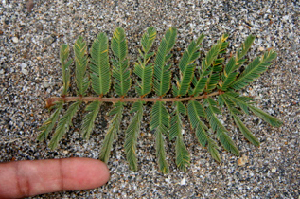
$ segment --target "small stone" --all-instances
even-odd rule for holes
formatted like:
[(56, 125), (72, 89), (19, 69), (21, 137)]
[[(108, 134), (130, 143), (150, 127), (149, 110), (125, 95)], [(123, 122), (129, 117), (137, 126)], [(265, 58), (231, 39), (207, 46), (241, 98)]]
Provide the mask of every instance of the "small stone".
[(19, 41), (20, 40), (16, 37), (12, 37), (13, 44), (14, 43), (18, 43)]
[(261, 45), (258, 49), (258, 51), (264, 51), (266, 49), (263, 47)]
[(26, 4), (26, 6), (27, 12), (31, 12), (31, 11), (34, 6), (33, 0), (28, 0)]
[(0, 75), (4, 74), (4, 69), (1, 69), (0, 71)]
[(243, 156), (239, 158), (238, 161), (238, 166), (244, 166), (248, 161), (248, 156), (244, 155), (241, 155)]
[(48, 88), (50, 86), (49, 82), (45, 81), (44, 84), (44, 88)]
[(27, 64), (26, 63), (22, 63), (21, 66), (21, 72), (26, 75), (28, 75), (28, 73), (27, 68), (26, 70)]
[(186, 185), (186, 181), (185, 178), (183, 178), (180, 183), (182, 186)]
[(47, 45), (50, 45), (56, 41), (56, 38), (52, 36), (48, 36), (48, 37), (44, 39), (44, 43)]
[(272, 168), (272, 170), (271, 170), (273, 173), (276, 172), (276, 168), (274, 168), (276, 167)]

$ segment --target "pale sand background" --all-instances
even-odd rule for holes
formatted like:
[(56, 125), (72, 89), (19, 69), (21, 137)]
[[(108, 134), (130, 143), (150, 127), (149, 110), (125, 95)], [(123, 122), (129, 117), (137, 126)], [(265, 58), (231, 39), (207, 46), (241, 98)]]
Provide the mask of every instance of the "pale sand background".
[[(38, 128), (49, 115), (43, 107), (45, 98), (59, 95), (61, 86), (61, 70), (59, 60), (60, 44), (67, 43), (73, 45), (78, 35), (82, 35), (90, 46), (99, 31), (106, 31), (110, 38), (115, 27), (122, 26), (126, 30), (130, 51), (131, 67), (137, 56), (137, 46), (144, 30), (150, 26), (156, 27), (158, 32), (156, 47), (168, 27), (173, 26), (178, 28), (178, 38), (175, 49), (179, 48), (183, 49), (194, 37), (202, 33), (207, 35), (202, 49), (206, 52), (213, 43), (225, 32), (229, 33), (230, 48), (234, 52), (244, 39), (252, 33), (257, 35), (257, 39), (248, 56), (253, 59), (255, 55), (261, 55), (263, 50), (273, 46), (279, 57), (262, 76), (243, 91), (257, 98), (259, 107), (283, 121), (284, 125), (279, 128), (273, 128), (256, 117), (245, 117), (245, 122), (261, 142), (261, 146), (257, 148), (245, 141), (241, 135), (235, 132), (233, 137), (239, 147), (241, 155), (247, 160), (245, 166), (238, 166), (238, 157), (222, 151), (222, 164), (217, 164), (211, 157), (197, 142), (193, 133), (187, 127), (185, 138), (191, 157), (191, 165), (186, 173), (177, 171), (174, 161), (174, 142), (168, 142), (167, 154), (171, 172), (167, 176), (157, 172), (153, 137), (149, 130), (149, 108), (142, 125), (142, 135), (138, 139), (138, 157), (139, 171), (134, 173), (128, 169), (123, 148), (124, 134), (120, 135), (114, 146), (109, 164), (111, 179), (107, 185), (97, 189), (88, 191), (69, 191), (41, 195), (34, 198), (246, 198), (298, 198), (299, 180), (299, 27), (299, 4), (294, 1), (265, 1), (261, 0), (245, 1), (202, 1), (91, 1), (72, 1), (64, 0), (48, 1), (36, 0), (30, 13), (25, 9), (26, 1), (12, 0), (0, 0), (0, 109), (0, 162), (10, 161), (13, 157), (17, 160), (54, 158), (76, 156), (97, 158), (108, 120), (98, 117), (96, 128), (89, 141), (82, 140), (78, 132), (81, 116), (77, 116), (73, 121), (75, 125), (63, 139), (57, 150), (51, 151), (46, 147), (46, 143), (37, 143)], [(128, 125), (130, 118), (129, 105), (124, 115), (122, 129)], [(179, 49), (175, 51), (177, 55), (181, 53)], [(107, 112), (103, 107), (103, 115)], [(232, 130), (232, 124), (227, 127)], [(112, 107), (108, 104), (106, 109)]]

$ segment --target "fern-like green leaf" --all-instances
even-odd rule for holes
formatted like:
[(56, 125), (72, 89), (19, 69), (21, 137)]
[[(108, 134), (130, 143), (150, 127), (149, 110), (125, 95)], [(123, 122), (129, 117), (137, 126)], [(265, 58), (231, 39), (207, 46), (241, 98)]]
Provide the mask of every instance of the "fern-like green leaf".
[(164, 107), (165, 103), (161, 101), (156, 101), (152, 108), (151, 114), (150, 129), (151, 130), (153, 130), (159, 127), (162, 130), (160, 130), (164, 135), (168, 136), (169, 119), (169, 115), (167, 110), (165, 106)]
[(283, 123), (283, 122), (276, 118), (275, 118), (259, 109), (253, 106), (249, 106), (249, 109), (258, 117), (259, 117), (274, 127), (278, 127), (282, 125)]
[(190, 84), (193, 78), (195, 66), (194, 61), (199, 58), (200, 54), (199, 48), (200, 50), (201, 43), (199, 43), (203, 41), (204, 35), (202, 34), (199, 39), (195, 42), (193, 40), (186, 50), (179, 64), (180, 71), (181, 81), (177, 82), (178, 87), (178, 91), (176, 92), (175, 90), (174, 95), (178, 97), (183, 96), (186, 94), (190, 86)]
[(237, 124), (240, 131), (244, 136), (247, 140), (248, 140), (253, 144), (256, 146), (259, 146), (260, 144), (258, 140), (250, 131), (242, 122), (237, 116), (234, 116), (234, 120), (236, 124)]
[(150, 130), (155, 130), (156, 144), (156, 150), (158, 161), (159, 166), (161, 171), (165, 173), (169, 172), (168, 171), (168, 166), (165, 155), (164, 143), (164, 139), (163, 135), (168, 136), (169, 119), (169, 115), (167, 110), (165, 106), (164, 105), (165, 103), (161, 101), (157, 101), (152, 107), (150, 125)]
[(82, 136), (86, 139), (89, 139), (89, 137), (94, 127), (96, 118), (97, 118), (98, 113), (100, 108), (101, 102), (97, 101), (93, 101), (95, 102), (92, 102), (88, 105), (86, 106), (85, 111), (89, 112), (87, 113), (82, 121), (81, 132)]
[(169, 69), (171, 64), (167, 64), (168, 61), (171, 56), (169, 53), (171, 49), (175, 43), (177, 34), (177, 32), (176, 28), (169, 28), (166, 33), (165, 37), (163, 38), (159, 47), (157, 53), (154, 66), (154, 89), (156, 93), (159, 97), (162, 97), (168, 92), (170, 84), (171, 73)]
[[(244, 57), (254, 41), (255, 36), (251, 35), (247, 38), (235, 56), (225, 63), (224, 55), (228, 45), (227, 39), (229, 34), (223, 34), (220, 40), (207, 53), (200, 66), (195, 67), (200, 54), (200, 47), (204, 37), (203, 33), (196, 41), (192, 41), (185, 51), (179, 63), (179, 75), (175, 74), (175, 82), (172, 86), (173, 98), (164, 98), (170, 90), (171, 72), (169, 60), (172, 56), (170, 52), (176, 41), (177, 35), (177, 28), (169, 28), (159, 46), (157, 53), (150, 51), (156, 37), (156, 30), (152, 27), (148, 28), (141, 38), (141, 47), (138, 51), (139, 55), (133, 69), (137, 79), (135, 88), (139, 97), (132, 98), (126, 96), (131, 87), (131, 71), (129, 67), (128, 48), (125, 31), (120, 27), (115, 30), (111, 43), (111, 48), (113, 52), (113, 58), (109, 61), (109, 42), (105, 33), (99, 33), (88, 56), (86, 43), (81, 36), (76, 41), (74, 46), (75, 56), (75, 78), (77, 86), (77, 96), (68, 97), (67, 93), (70, 85), (70, 67), (73, 61), (69, 59), (69, 45), (62, 45), (60, 53), (60, 60), (62, 64), (62, 78), (63, 84), (61, 97), (53, 97), (46, 100), (46, 106), (53, 109), (53, 113), (40, 129), (41, 133), (37, 138), (41, 141), (46, 139), (51, 130), (56, 126), (55, 132), (49, 144), (50, 149), (54, 149), (64, 135), (69, 129), (72, 121), (82, 102), (89, 102), (85, 109), (86, 113), (82, 122), (81, 133), (84, 138), (88, 138), (93, 130), (100, 107), (103, 102), (114, 102), (114, 108), (107, 114), (112, 117), (99, 155), (99, 159), (107, 163), (112, 149), (113, 143), (119, 132), (125, 103), (133, 102), (132, 109), (133, 117), (125, 133), (125, 150), (130, 169), (137, 171), (136, 143), (144, 111), (143, 107), (146, 102), (153, 103), (150, 119), (150, 130), (154, 132), (156, 153), (159, 168), (164, 174), (169, 171), (165, 148), (164, 138), (175, 139), (176, 164), (179, 169), (185, 171), (190, 162), (190, 158), (184, 142), (183, 134), (185, 126), (182, 119), (187, 114), (191, 127), (200, 143), (212, 156), (216, 161), (221, 162), (219, 146), (213, 138), (217, 137), (224, 149), (238, 156), (238, 150), (229, 133), (218, 118), (221, 113), (220, 108), (226, 107), (241, 133), (254, 145), (259, 146), (258, 140), (243, 123), (239, 117), (242, 112), (248, 114), (252, 112), (256, 115), (272, 125), (277, 127), (283, 125), (281, 121), (271, 116), (254, 106), (255, 101), (249, 97), (241, 96), (237, 91), (243, 88), (258, 77), (264, 72), (277, 55), (273, 50), (264, 53), (261, 58), (257, 58), (245, 67), (244, 71), (240, 75), (238, 68), (248, 61)], [(112, 81), (114, 85), (114, 93), (110, 93), (116, 98), (103, 98), (109, 91)], [(85, 96), (90, 83), (97, 96)], [(63, 115), (59, 118), (65, 103), (73, 101)], [(166, 105), (172, 104), (174, 109), (170, 117)], [(145, 98), (152, 90), (152, 83), (156, 97)], [(88, 72), (87, 68), (89, 56), (91, 60)], [(150, 62), (155, 54), (154, 64)], [(113, 65), (110, 72), (110, 61)], [(187, 103), (185, 107), (183, 100)]]
[(113, 62), (114, 67), (113, 70), (113, 76), (115, 79), (115, 90), (117, 95), (121, 97), (124, 97), (127, 93), (131, 86), (131, 82), (129, 66), (129, 60), (127, 59), (128, 49), (125, 32), (123, 28), (119, 27), (115, 29), (115, 30), (112, 41), (112, 45), (111, 46), (113, 51), (116, 58)]
[(207, 80), (206, 76), (212, 73), (213, 68), (211, 66), (213, 63), (217, 58), (221, 50), (221, 44), (219, 43), (215, 45), (214, 45), (207, 54), (204, 61), (202, 63), (202, 68), (200, 72), (200, 77), (197, 81), (196, 76), (193, 80), (194, 89), (188, 94), (191, 96), (198, 96), (203, 90), (207, 82)]
[(110, 72), (110, 68), (108, 50), (108, 39), (105, 33), (99, 33), (97, 37), (92, 46), (91, 53), (91, 60), (90, 64), (91, 76), (92, 87), (97, 94), (101, 96), (106, 94), (109, 90), (111, 81), (110, 76), (111, 76)]
[(239, 154), (238, 149), (232, 139), (228, 136), (228, 132), (215, 115), (220, 113), (220, 110), (216, 107), (215, 106), (216, 102), (213, 100), (209, 98), (205, 100), (207, 105), (208, 105), (205, 111), (208, 117), (210, 126), (211, 126), (214, 132), (217, 132), (217, 135), (223, 147), (228, 151), (236, 155), (238, 155)]
[(148, 94), (151, 92), (151, 88), (153, 72), (153, 66), (152, 64), (148, 64), (150, 58), (153, 54), (154, 53), (149, 53), (151, 47), (156, 36), (156, 30), (152, 27), (151, 27), (147, 29), (147, 30), (143, 35), (141, 42), (144, 53), (143, 54), (140, 50), (141, 57), (142, 55), (143, 63), (141, 60), (140, 62), (135, 64), (134, 71), (133, 71), (141, 80), (141, 82), (138, 82), (138, 86), (136, 86), (137, 93), (142, 97), (146, 96)]
[(208, 129), (201, 118), (205, 119), (206, 117), (203, 106), (199, 102), (195, 100), (190, 100), (187, 106), (187, 109), (189, 120), (193, 129), (194, 129), (196, 133), (196, 137), (198, 138), (199, 144), (200, 142), (202, 146), (205, 147), (209, 138), (206, 132)]
[(156, 37), (156, 29), (153, 27), (149, 27), (148, 29), (147, 27), (147, 31), (143, 34), (141, 41), (142, 48), (145, 53), (145, 56), (149, 52), (152, 45)]
[(180, 118), (180, 114), (185, 114), (186, 110), (185, 111), (185, 107), (182, 102), (179, 101), (175, 101), (177, 102), (174, 102), (174, 112), (172, 114), (170, 121), (169, 138), (169, 140), (171, 140), (178, 136), (181, 134), (182, 128), (182, 123)]
[(72, 61), (72, 59), (68, 61), (69, 55), (69, 45), (64, 44), (64, 45), (61, 46), (60, 54), (60, 58), (62, 65), (62, 79), (63, 83), (62, 96), (65, 96), (67, 93), (69, 87), (70, 81), (70, 71), (69, 66), (71, 65)]
[(142, 101), (138, 101), (133, 104), (132, 111), (130, 112), (135, 112), (135, 114), (131, 121), (131, 122), (126, 131), (126, 135), (125, 142), (124, 146), (127, 159), (127, 160), (129, 163), (130, 169), (134, 171), (137, 171), (136, 149), (136, 144), (137, 140), (138, 132), (140, 129), (140, 124), (142, 119), (143, 113), (143, 103)]
[(176, 137), (175, 150), (176, 148), (176, 163), (178, 168), (184, 171), (186, 170), (186, 166), (190, 165), (189, 164), (190, 158), (187, 150), (186, 149), (183, 139), (182, 132), (183, 130), (182, 121), (180, 117), (181, 114), (185, 115), (186, 111), (185, 107), (182, 102), (178, 101), (176, 101), (175, 103), (174, 101), (175, 108), (170, 121), (169, 138), (171, 140)]
[(41, 131), (40, 135), (38, 136), (38, 140), (41, 141), (45, 140), (47, 137), (50, 131), (52, 131), (53, 127), (54, 127), (59, 116), (63, 107), (63, 103), (62, 101), (58, 101), (60, 102), (56, 103), (52, 109), (54, 109), (55, 110), (53, 114), (51, 115), (49, 119), (48, 119), (43, 123), (42, 127), (39, 128), (39, 131)]
[(203, 110), (204, 110), (203, 107), (199, 102), (195, 100), (190, 100), (187, 106), (187, 109), (189, 120), (191, 124), (193, 129), (194, 129), (199, 125), (205, 126), (202, 121), (201, 116), (202, 118), (206, 118), (206, 117)]
[(231, 84), (230, 87), (234, 89), (238, 90), (243, 88), (251, 82), (253, 81), (260, 76), (260, 74), (267, 70), (267, 65), (268, 67), (275, 58), (276, 58), (276, 53), (272, 50), (265, 53), (264, 54), (261, 59), (257, 58), (251, 63), (247, 66), (243, 72), (238, 78), (238, 79)]
[(52, 150), (56, 148), (63, 135), (69, 130), (69, 126), (70, 126), (72, 122), (72, 118), (74, 117), (78, 110), (81, 103), (81, 101), (77, 101), (70, 105), (70, 106), (59, 121), (54, 134), (50, 141), (49, 146)]
[(237, 147), (231, 138), (228, 134), (228, 131), (224, 131), (223, 129), (219, 128), (217, 132), (217, 135), (220, 140), (221, 143), (225, 150), (227, 150), (229, 152), (238, 156), (239, 154), (238, 148)]
[[(210, 70), (210, 74), (208, 76), (205, 87), (205, 92), (208, 93), (215, 89), (220, 81), (220, 75), (222, 71), (223, 70), (222, 65), (224, 61), (224, 58), (217, 58), (219, 59), (215, 59), (212, 65), (212, 70)], [(228, 37), (228, 34), (223, 34), (218, 42), (218, 45), (220, 45), (219, 56), (226, 52), (226, 49), (228, 45), (228, 41), (227, 43), (226, 41)]]
[(209, 138), (208, 141), (208, 150), (209, 152), (212, 156), (217, 162), (221, 162), (221, 158), (218, 150), (218, 147), (215, 141)]
[(250, 131), (242, 122), (238, 117), (237, 115), (239, 112), (235, 107), (236, 104), (232, 101), (224, 96), (227, 96), (223, 94), (224, 95), (220, 95), (219, 98), (222, 99), (222, 100), (227, 107), (230, 112), (230, 113), (238, 127), (240, 131), (244, 136), (247, 139), (256, 146), (259, 146), (259, 142), (258, 140)]
[(258, 117), (259, 117), (267, 122), (271, 125), (275, 127), (278, 127), (282, 125), (283, 123), (282, 121), (276, 118), (275, 118), (259, 109), (251, 105), (252, 103), (253, 102), (248, 102), (252, 99), (245, 97), (237, 97), (239, 96), (235, 94), (237, 93), (229, 92), (224, 93), (225, 96), (231, 99), (230, 100), (234, 101), (239, 107), (243, 109), (243, 111), (249, 115), (249, 113), (248, 109), (249, 109)]
[(164, 173), (168, 173), (169, 172), (168, 163), (166, 159), (166, 154), (164, 144), (164, 139), (163, 135), (165, 130), (159, 126), (156, 130), (155, 132), (156, 144), (156, 155), (158, 160), (159, 170)]
[(117, 134), (119, 131), (119, 129), (121, 121), (123, 109), (123, 102), (116, 102), (114, 106), (114, 109), (110, 112), (109, 116), (113, 114), (114, 116), (110, 123), (108, 130), (103, 142), (99, 157), (100, 160), (106, 163), (107, 163), (109, 158), (112, 147), (114, 141), (117, 136)]
[(185, 146), (182, 135), (181, 136), (181, 132), (178, 137), (177, 135), (175, 146), (176, 158), (176, 164), (179, 169), (183, 171), (186, 171), (186, 167), (190, 165), (190, 157), (188, 152)]
[(249, 35), (246, 39), (243, 45), (242, 44), (242, 48), (238, 51), (237, 59), (240, 60), (241, 60), (243, 56), (247, 53), (254, 41), (256, 37), (253, 35)]
[(221, 85), (221, 89), (222, 91), (226, 91), (229, 86), (236, 78), (238, 74), (238, 72), (232, 72), (236, 70), (238, 65), (235, 58), (231, 58), (228, 63), (227, 63), (222, 76), (222, 81), (223, 81)]
[(81, 36), (76, 40), (76, 42), (74, 46), (75, 55), (76, 71), (76, 80), (78, 91), (78, 95), (80, 96), (84, 96), (87, 89), (89, 85), (89, 81), (86, 70), (88, 61), (87, 50), (86, 42), (84, 40)]

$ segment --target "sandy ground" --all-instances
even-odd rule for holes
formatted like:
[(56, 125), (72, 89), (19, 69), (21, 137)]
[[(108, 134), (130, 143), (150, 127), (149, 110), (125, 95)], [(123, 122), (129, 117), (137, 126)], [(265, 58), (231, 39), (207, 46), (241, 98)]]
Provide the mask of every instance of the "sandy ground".
[[(44, 99), (61, 94), (61, 67), (59, 61), (60, 44), (67, 43), (72, 45), (79, 35), (83, 36), (90, 46), (100, 31), (105, 31), (111, 39), (115, 27), (122, 26), (126, 31), (129, 47), (129, 56), (132, 68), (138, 54), (137, 48), (142, 34), (149, 26), (157, 27), (158, 34), (155, 43), (156, 49), (167, 28), (173, 26), (178, 28), (178, 38), (174, 53), (180, 54), (190, 41), (202, 33), (206, 35), (203, 47), (204, 53), (225, 32), (229, 33), (230, 51), (234, 52), (249, 34), (255, 34), (257, 39), (248, 56), (251, 60), (258, 55), (262, 55), (262, 51), (272, 46), (278, 54), (277, 59), (259, 79), (241, 92), (253, 96), (257, 101), (257, 106), (283, 121), (284, 125), (279, 128), (273, 128), (263, 121), (253, 116), (244, 117), (245, 123), (260, 140), (261, 146), (257, 148), (245, 141), (232, 125), (228, 125), (233, 131), (233, 138), (240, 149), (240, 158), (223, 151), (221, 164), (216, 163), (207, 152), (198, 144), (193, 132), (187, 128), (184, 137), (188, 150), (191, 155), (191, 165), (186, 172), (181, 172), (177, 169), (173, 158), (175, 153), (173, 141), (167, 143), (167, 155), (171, 173), (164, 175), (157, 171), (154, 146), (154, 137), (149, 131), (149, 108), (143, 121), (137, 148), (139, 171), (133, 172), (129, 170), (123, 147), (124, 141), (124, 131), (121, 132), (114, 146), (108, 166), (111, 172), (111, 180), (104, 187), (87, 191), (67, 191), (40, 195), (32, 198), (299, 198), (299, 191), (299, 78), (299, 2), (286, 0), (266, 1), (261, 0), (245, 1), (202, 1), (101, 1), (94, 0), (86, 1), (75, 1), (61, 0), (49, 1), (35, 0), (32, 7), (26, 7), (26, 0), (1, 0), (0, 5), (0, 148), (0, 161), (44, 159), (76, 156), (97, 158), (106, 129), (108, 120), (102, 116), (98, 118), (95, 130), (89, 140), (83, 140), (78, 131), (82, 114), (73, 119), (74, 125), (64, 137), (57, 150), (51, 151), (46, 144), (37, 142), (38, 129), (49, 114), (44, 107)], [(129, 106), (125, 111), (121, 129), (127, 126), (130, 120)], [(245, 162), (241, 165), (237, 164), (239, 159)], [(105, 115), (106, 111), (104, 107), (101, 115)], [(224, 117), (226, 121), (231, 119)]]

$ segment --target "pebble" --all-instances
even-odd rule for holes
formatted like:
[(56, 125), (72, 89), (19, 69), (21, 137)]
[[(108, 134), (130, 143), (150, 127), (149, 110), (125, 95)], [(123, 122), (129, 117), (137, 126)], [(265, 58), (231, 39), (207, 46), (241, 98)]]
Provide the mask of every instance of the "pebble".
[(238, 166), (245, 166), (245, 165), (248, 161), (248, 156), (244, 155), (241, 156), (243, 157), (238, 158)]
[(13, 44), (14, 43), (18, 43), (19, 41), (20, 40), (16, 37), (12, 37)]
[(28, 73), (27, 68), (26, 70), (27, 64), (26, 63), (22, 63), (21, 66), (21, 71), (24, 75), (28, 75)]

